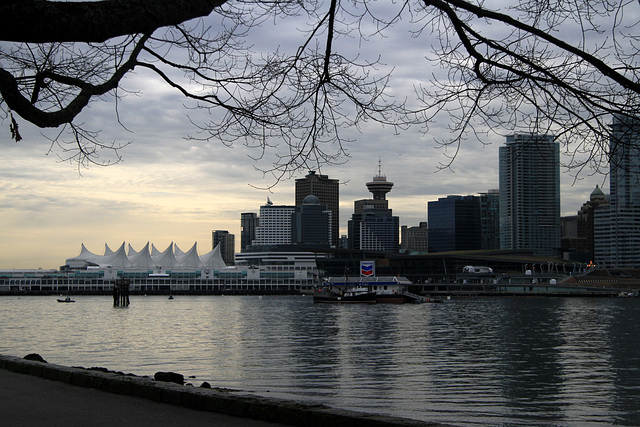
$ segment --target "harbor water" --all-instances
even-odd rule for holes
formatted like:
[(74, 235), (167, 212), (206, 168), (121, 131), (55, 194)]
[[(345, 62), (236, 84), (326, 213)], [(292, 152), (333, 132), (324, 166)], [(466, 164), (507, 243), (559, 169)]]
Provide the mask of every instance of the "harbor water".
[(21, 357), (34, 351), (50, 362), (71, 366), (100, 367), (141, 375), (152, 375), (159, 370), (183, 373), (196, 387), (205, 380), (213, 386), (245, 391), (258, 395), (318, 403), (340, 408), (460, 425), (640, 425), (640, 298), (579, 298), (525, 297), (459, 298), (437, 304), (371, 305), (314, 304), (309, 296), (177, 296), (170, 301), (166, 296), (132, 296), (129, 308), (114, 308), (110, 296), (74, 296), (76, 303), (58, 303), (55, 296), (0, 296), (0, 353)]

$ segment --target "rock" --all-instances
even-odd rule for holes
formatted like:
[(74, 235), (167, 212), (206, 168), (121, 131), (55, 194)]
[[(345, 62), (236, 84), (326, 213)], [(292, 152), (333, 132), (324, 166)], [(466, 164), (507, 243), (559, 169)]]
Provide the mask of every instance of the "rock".
[(204, 382), (199, 386), (202, 388), (211, 388), (211, 386), (208, 382)]
[(25, 355), (23, 359), (41, 362), (43, 363), (47, 363), (47, 361), (42, 358), (39, 354), (35, 353), (30, 353), (32, 354)]
[(184, 384), (184, 377), (182, 374), (178, 374), (173, 372), (156, 372), (153, 378), (157, 381), (170, 382), (182, 385)]

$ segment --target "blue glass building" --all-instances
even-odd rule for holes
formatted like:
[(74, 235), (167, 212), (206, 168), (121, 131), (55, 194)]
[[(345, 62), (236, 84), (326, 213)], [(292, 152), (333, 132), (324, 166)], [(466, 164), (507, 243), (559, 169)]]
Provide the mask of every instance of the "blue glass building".
[(445, 198), (441, 198), (436, 201), (428, 202), (428, 236), (429, 252), (438, 252), (481, 249), (481, 229), (480, 198), (475, 196), (468, 196), (450, 195)]

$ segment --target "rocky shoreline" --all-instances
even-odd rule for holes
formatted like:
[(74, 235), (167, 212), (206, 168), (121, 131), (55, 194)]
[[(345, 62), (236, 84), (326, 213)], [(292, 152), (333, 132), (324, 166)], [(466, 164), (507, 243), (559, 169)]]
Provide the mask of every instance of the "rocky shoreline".
[(308, 404), (285, 400), (248, 395), (235, 390), (215, 388), (206, 383), (197, 388), (186, 384), (183, 375), (171, 372), (157, 372), (153, 378), (109, 370), (101, 367), (84, 368), (80, 367), (69, 367), (48, 363), (38, 354), (33, 353), (22, 358), (0, 354), (0, 369), (31, 375), (79, 386), (97, 389), (108, 392), (145, 398), (163, 403), (187, 407), (193, 409), (296, 426), (368, 427), (385, 426), (440, 426), (441, 424), (381, 415), (374, 415), (328, 407), (324, 405)]

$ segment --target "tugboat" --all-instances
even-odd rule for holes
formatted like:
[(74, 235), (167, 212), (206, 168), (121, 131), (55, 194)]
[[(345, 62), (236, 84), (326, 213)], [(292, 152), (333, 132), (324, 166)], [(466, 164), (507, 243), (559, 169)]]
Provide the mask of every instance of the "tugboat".
[(314, 295), (314, 303), (335, 303), (344, 302), (387, 303), (428, 302), (427, 298), (408, 292), (408, 286), (413, 283), (406, 278), (398, 277), (389, 277), (381, 276), (379, 277), (346, 277), (330, 278), (326, 279), (320, 287), (315, 290)]
[(331, 285), (325, 286), (323, 285), (315, 290), (313, 298), (314, 303), (367, 303), (369, 304), (376, 303), (376, 296), (375, 292), (371, 292), (368, 288), (360, 286), (347, 286)]

